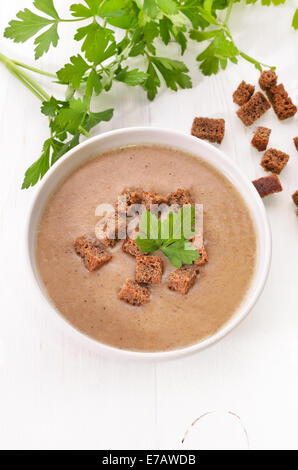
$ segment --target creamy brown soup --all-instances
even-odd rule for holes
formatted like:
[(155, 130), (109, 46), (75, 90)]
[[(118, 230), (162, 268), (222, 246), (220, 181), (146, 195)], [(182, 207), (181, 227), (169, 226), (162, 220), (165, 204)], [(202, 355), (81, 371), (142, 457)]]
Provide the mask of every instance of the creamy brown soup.
[[(82, 332), (99, 341), (119, 348), (141, 351), (163, 351), (189, 346), (215, 333), (229, 320), (243, 300), (250, 285), (256, 262), (256, 234), (248, 208), (241, 196), (228, 180), (210, 165), (191, 155), (170, 148), (155, 146), (130, 146), (105, 153), (89, 161), (71, 174), (55, 191), (47, 202), (39, 224), (36, 244), (38, 268), (49, 296), (53, 303), (69, 323)], [(180, 187), (189, 189), (195, 201), (204, 205), (204, 241), (210, 262), (200, 269), (200, 274), (194, 286), (185, 297), (166, 288), (168, 275), (174, 268), (164, 256), (158, 252), (164, 261), (163, 283), (151, 287), (151, 302), (140, 307), (134, 307), (119, 300), (117, 294), (127, 279), (135, 279), (135, 259), (121, 250), (122, 240), (112, 249), (113, 259), (94, 273), (88, 272), (81, 259), (74, 251), (74, 239), (83, 234), (93, 232), (96, 223), (95, 208), (101, 203), (113, 203), (125, 187), (140, 187), (145, 190), (166, 195)]]

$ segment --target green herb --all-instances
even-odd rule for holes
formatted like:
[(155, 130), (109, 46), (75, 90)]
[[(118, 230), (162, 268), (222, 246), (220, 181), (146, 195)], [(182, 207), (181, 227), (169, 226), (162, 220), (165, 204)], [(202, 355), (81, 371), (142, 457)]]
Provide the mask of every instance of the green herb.
[(298, 9), (296, 9), (293, 19), (292, 24), (293, 27), (296, 31), (298, 28)]
[(142, 252), (153, 252), (159, 249), (167, 256), (172, 264), (178, 268), (185, 264), (191, 264), (200, 257), (198, 252), (188, 240), (194, 236), (193, 228), (194, 226), (194, 207), (185, 206), (176, 213), (170, 212), (164, 220), (158, 219), (155, 214), (148, 211), (143, 211), (140, 222), (140, 229), (141, 235), (136, 238), (136, 242)]
[[(80, 141), (81, 136), (88, 137), (91, 129), (102, 121), (111, 120), (114, 110), (107, 110), (98, 112), (92, 109), (92, 98), (110, 91), (114, 82), (121, 82), (129, 86), (141, 86), (145, 91), (149, 100), (153, 100), (162, 84), (174, 91), (191, 88), (192, 84), (188, 69), (183, 61), (170, 59), (166, 53), (169, 42), (176, 42), (179, 46), (182, 57), (191, 40), (199, 43), (201, 52), (197, 56), (198, 67), (204, 75), (215, 74), (227, 67), (229, 61), (235, 64), (241, 58), (251, 63), (259, 70), (267, 66), (237, 47), (228, 25), (233, 5), (241, 0), (82, 0), (70, 6), (68, 18), (61, 18), (53, 0), (33, 0), (33, 12), (27, 8), (17, 13), (16, 18), (10, 22), (3, 35), (18, 43), (34, 38), (36, 60), (45, 54), (49, 49), (58, 45), (63, 24), (67, 22), (80, 23), (73, 39), (80, 45), (81, 53), (71, 57), (65, 65), (55, 73), (45, 72), (29, 65), (8, 58), (0, 53), (0, 59), (12, 74), (42, 101), (41, 111), (49, 120), (50, 136), (43, 144), (41, 156), (26, 172), (23, 188), (35, 185), (55, 162), (70, 149), (76, 146)], [(54, 82), (66, 87), (65, 100), (61, 101), (47, 94), (26, 70), (52, 78)], [(283, 4), (286, 0), (260, 0), (264, 6)], [(298, 13), (296, 10), (292, 23), (293, 28), (298, 29)], [(135, 57), (139, 57), (140, 69), (130, 67)], [(259, 0), (243, 0), (244, 5), (257, 2)], [(116, 38), (115, 27), (118, 33)]]

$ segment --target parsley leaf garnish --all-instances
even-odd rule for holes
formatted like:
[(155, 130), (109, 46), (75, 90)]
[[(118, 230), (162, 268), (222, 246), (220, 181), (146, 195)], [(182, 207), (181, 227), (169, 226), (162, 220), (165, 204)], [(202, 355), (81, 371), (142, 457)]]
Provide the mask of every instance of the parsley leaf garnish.
[[(140, 234), (136, 239), (136, 243), (140, 248), (142, 252), (153, 252), (159, 249), (167, 256), (172, 264), (178, 268), (185, 264), (192, 264), (199, 256), (198, 252), (188, 240), (194, 236), (193, 228), (194, 224), (194, 208), (190, 206), (185, 206), (177, 212), (169, 212), (168, 216), (163, 220), (157, 218), (156, 215), (148, 211), (143, 211), (140, 222)], [(186, 231), (184, 227), (189, 227)]]
[(180, 268), (184, 264), (190, 265), (191, 264), (198, 259), (199, 255), (198, 251), (193, 248), (192, 244), (188, 241), (182, 239), (172, 243), (171, 245), (162, 247), (162, 252), (168, 257), (170, 261), (175, 267)]

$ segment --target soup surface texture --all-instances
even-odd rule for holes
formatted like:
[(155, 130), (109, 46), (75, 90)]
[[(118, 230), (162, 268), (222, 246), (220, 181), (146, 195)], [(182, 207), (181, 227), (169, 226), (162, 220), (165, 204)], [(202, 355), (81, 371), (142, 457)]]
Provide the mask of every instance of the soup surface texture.
[[(42, 214), (37, 233), (36, 246), (37, 265), (49, 297), (67, 321), (82, 332), (99, 341), (119, 348), (140, 351), (162, 351), (176, 349), (191, 345), (215, 333), (229, 320), (243, 300), (250, 285), (256, 262), (256, 238), (254, 226), (248, 209), (241, 196), (231, 183), (214, 168), (202, 160), (181, 151), (159, 146), (132, 146), (110, 151), (90, 160), (71, 174), (55, 191), (49, 199)], [(135, 258), (123, 252), (121, 240), (112, 251), (114, 259), (93, 273), (88, 272), (81, 259), (74, 251), (74, 239), (83, 234), (93, 232), (98, 219), (95, 215), (95, 208), (102, 203), (113, 203), (125, 187), (135, 188), (139, 187), (147, 191), (156, 192), (165, 196), (178, 188), (189, 189), (196, 203), (204, 204), (204, 241), (210, 262), (203, 267), (194, 286), (185, 297), (167, 289), (167, 279), (170, 272), (175, 269), (163, 255), (158, 252), (164, 261), (163, 283), (151, 287), (151, 302), (140, 307), (134, 307), (119, 300), (117, 294), (126, 280), (135, 278)]]

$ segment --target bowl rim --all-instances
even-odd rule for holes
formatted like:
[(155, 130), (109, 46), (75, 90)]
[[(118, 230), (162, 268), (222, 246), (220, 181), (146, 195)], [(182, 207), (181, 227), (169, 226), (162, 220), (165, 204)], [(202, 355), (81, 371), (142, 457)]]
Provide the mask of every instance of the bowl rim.
[[(224, 152), (209, 143), (195, 137), (170, 129), (146, 126), (122, 128), (102, 133), (88, 139), (69, 151), (55, 163), (39, 183), (39, 187), (35, 193), (30, 204), (25, 223), (25, 262), (32, 281), (31, 283), (39, 303), (42, 303), (43, 309), (50, 313), (55, 313), (54, 318), (65, 331), (76, 340), (95, 351), (127, 359), (158, 360), (167, 360), (185, 356), (203, 350), (216, 343), (241, 323), (255, 305), (263, 290), (268, 277), (271, 261), (272, 242), (271, 237), (271, 231), (265, 207), (257, 191), (243, 172)], [(223, 164), (227, 165), (248, 189), (263, 221), (263, 231), (262, 235), (265, 249), (262, 253), (261, 261), (259, 269), (255, 271), (252, 282), (258, 275), (260, 279), (258, 284), (251, 293), (252, 287), (248, 292), (243, 305), (241, 304), (230, 319), (217, 331), (212, 335), (192, 345), (172, 350), (151, 352), (122, 349), (103, 343), (90, 337), (68, 322), (42, 291), (35, 274), (30, 252), (32, 218), (37, 207), (38, 201), (48, 180), (51, 179), (65, 161), (92, 144), (106, 139), (124, 134), (134, 135), (138, 133), (156, 133), (185, 139), (191, 141), (199, 141), (202, 149), (210, 150), (222, 160)], [(251, 207), (247, 204), (253, 220), (255, 220)], [(208, 163), (217, 169), (222, 175), (221, 170), (212, 163)], [(169, 143), (168, 146), (174, 149), (179, 147)], [(62, 179), (58, 177), (56, 187)], [(83, 163), (87, 162), (89, 158), (84, 158)], [(191, 154), (187, 147), (184, 151)], [(76, 170), (76, 165), (69, 173)], [(165, 146), (157, 143), (150, 144)], [(114, 148), (122, 146), (116, 144)], [(144, 146), (147, 141), (144, 137)], [(208, 161), (203, 155), (203, 160)], [(245, 196), (237, 189), (243, 197)]]

